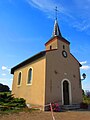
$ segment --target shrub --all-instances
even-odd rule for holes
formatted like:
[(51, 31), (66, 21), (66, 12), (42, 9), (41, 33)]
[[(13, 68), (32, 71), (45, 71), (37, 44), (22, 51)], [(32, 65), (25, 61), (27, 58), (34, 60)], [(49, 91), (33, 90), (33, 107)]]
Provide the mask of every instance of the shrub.
[(4, 93), (5, 94), (1, 94), (0, 97), (0, 107), (1, 105), (0, 109), (4, 111), (10, 109), (17, 109), (26, 107), (26, 101), (22, 98), (14, 98), (13, 95), (11, 95)]
[(14, 104), (16, 104), (16, 106), (21, 107), (19, 108), (24, 107), (26, 106), (26, 101), (22, 98), (14, 98), (11, 102), (12, 106)]
[(83, 103), (85, 103), (90, 104), (90, 97), (89, 97), (85, 95), (83, 95)]

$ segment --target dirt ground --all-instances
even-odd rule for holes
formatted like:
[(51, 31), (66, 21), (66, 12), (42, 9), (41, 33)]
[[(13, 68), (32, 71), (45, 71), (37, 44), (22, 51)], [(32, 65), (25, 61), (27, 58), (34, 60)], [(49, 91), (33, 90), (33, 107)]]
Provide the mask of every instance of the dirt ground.
[[(31, 112), (24, 112), (16, 113), (5, 115), (0, 115), (0, 120), (53, 120), (52, 117), (52, 116), (51, 112), (45, 112), (39, 111), (35, 111), (33, 112), (29, 113)], [(90, 120), (90, 111), (69, 111), (65, 112), (56, 112), (58, 113), (54, 112), (54, 114), (55, 120)]]

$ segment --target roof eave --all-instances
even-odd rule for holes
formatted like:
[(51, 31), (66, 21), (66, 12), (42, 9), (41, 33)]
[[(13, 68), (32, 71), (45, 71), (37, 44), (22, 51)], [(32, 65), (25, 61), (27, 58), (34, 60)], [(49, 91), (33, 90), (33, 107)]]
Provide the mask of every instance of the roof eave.
[(82, 66), (78, 60), (70, 53), (73, 58), (79, 63), (79, 67), (83, 67)]
[(65, 43), (70, 44), (70, 42), (61, 36), (57, 35), (54, 36), (50, 38), (52, 39), (49, 39), (45, 44), (45, 46), (56, 37), (60, 39), (62, 41), (67, 42)]
[(14, 71), (17, 70), (17, 69), (22, 67), (32, 62), (33, 62), (38, 59), (44, 56), (45, 56), (46, 51), (43, 51), (35, 55), (24, 61), (12, 68), (11, 69), (11, 74), (14, 74)]

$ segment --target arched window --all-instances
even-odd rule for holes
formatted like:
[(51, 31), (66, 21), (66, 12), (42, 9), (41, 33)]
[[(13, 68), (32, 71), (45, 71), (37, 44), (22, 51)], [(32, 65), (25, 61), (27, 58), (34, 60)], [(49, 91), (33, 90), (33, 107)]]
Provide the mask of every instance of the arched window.
[(19, 72), (18, 79), (18, 85), (22, 84), (21, 83), (21, 72)]
[(32, 78), (32, 68), (30, 68), (28, 72), (28, 79), (27, 84), (31, 84)]

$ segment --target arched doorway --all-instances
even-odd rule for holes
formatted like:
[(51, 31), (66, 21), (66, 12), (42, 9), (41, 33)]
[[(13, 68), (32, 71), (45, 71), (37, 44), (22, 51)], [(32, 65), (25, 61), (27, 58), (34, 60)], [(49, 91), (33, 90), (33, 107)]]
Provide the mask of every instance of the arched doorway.
[(69, 105), (70, 103), (69, 97), (70, 99), (69, 94), (69, 85), (68, 81), (65, 80), (63, 83), (63, 99), (64, 105)]

